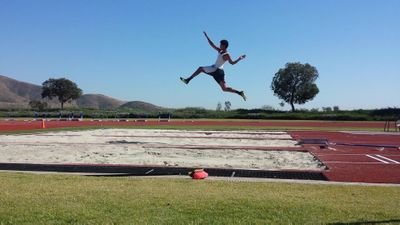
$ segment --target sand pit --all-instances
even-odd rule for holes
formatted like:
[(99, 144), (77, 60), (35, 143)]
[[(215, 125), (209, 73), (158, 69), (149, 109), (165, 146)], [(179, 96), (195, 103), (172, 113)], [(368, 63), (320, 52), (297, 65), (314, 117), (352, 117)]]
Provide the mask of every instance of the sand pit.
[[(225, 131), (192, 131), (132, 129), (100, 129), (85, 131), (70, 131), (17, 135), (0, 135), (0, 163), (45, 163), (68, 164), (73, 163), (96, 164), (120, 164), (152, 166), (199, 167), (275, 170), (285, 169), (312, 170), (324, 170), (324, 166), (308, 152), (294, 151), (274, 151), (273, 148), (298, 148), (297, 142), (284, 132)], [(260, 147), (270, 147), (271, 151), (256, 150)]]

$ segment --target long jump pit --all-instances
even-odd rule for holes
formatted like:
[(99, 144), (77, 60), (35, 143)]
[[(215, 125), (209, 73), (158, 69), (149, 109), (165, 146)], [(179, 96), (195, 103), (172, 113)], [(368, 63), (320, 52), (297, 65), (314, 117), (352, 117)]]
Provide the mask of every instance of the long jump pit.
[(326, 168), (314, 155), (302, 147), (287, 132), (237, 131), (201, 131), (140, 129), (109, 129), (101, 129), (73, 131), (54, 131), (42, 133), (1, 135), (0, 144), (0, 170), (29, 171), (69, 172), (78, 173), (92, 173), (100, 175), (135, 176), (187, 175), (192, 169), (201, 168), (206, 170), (210, 176), (271, 178), (317, 180), (327, 180), (323, 173)]

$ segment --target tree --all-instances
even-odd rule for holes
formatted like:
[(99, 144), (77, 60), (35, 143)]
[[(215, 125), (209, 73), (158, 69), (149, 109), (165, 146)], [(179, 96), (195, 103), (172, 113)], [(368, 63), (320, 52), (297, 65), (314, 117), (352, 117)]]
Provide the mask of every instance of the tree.
[(61, 110), (62, 110), (65, 102), (79, 98), (82, 94), (82, 90), (73, 82), (65, 78), (55, 79), (51, 78), (42, 83), (42, 95), (41, 93), (42, 98), (44, 98), (48, 97), (50, 100), (54, 97), (58, 97), (58, 99), (61, 104)]
[(46, 102), (36, 101), (38, 100), (33, 100), (29, 102), (30, 107), (35, 110), (43, 111), (46, 107), (47, 109), (48, 104)]
[(216, 111), (221, 111), (222, 107), (222, 105), (219, 101), (217, 105)]
[(224, 110), (227, 111), (229, 111), (231, 108), (231, 102), (229, 101), (225, 101), (225, 106)]
[(339, 112), (340, 110), (339, 106), (334, 106), (333, 109), (334, 112)]
[(323, 112), (332, 112), (332, 108), (330, 107), (322, 107)]
[(273, 78), (271, 85), (271, 89), (274, 91), (274, 95), (291, 105), (293, 113), (295, 110), (294, 104), (303, 104), (313, 99), (319, 92), (318, 86), (314, 83), (319, 75), (317, 69), (309, 64), (293, 63), (287, 63), (285, 68), (281, 69), (277, 72)]
[(270, 111), (274, 111), (275, 110), (274, 107), (273, 107), (269, 105), (265, 105), (261, 107), (263, 110)]
[(312, 112), (316, 113), (319, 112), (319, 108), (313, 108), (309, 111)]

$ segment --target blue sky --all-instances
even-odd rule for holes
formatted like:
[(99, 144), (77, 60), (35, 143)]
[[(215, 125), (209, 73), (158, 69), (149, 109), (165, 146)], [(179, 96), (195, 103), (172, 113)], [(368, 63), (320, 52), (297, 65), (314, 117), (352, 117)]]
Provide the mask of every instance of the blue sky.
[[(39, 85), (49, 78), (65, 77), (77, 83), (84, 93), (99, 93), (123, 100), (140, 100), (167, 107), (201, 107), (215, 109), (218, 102), (230, 101), (233, 108), (257, 108), (267, 105), (278, 108), (280, 100), (272, 94), (270, 87), (273, 75), (288, 62), (309, 63), (317, 68), (320, 75), (317, 81), (320, 92), (313, 101), (297, 107), (302, 108), (317, 108), (329, 106), (338, 106), (343, 109), (400, 107), (399, 95), (400, 75), (400, 0), (254, 0), (250, 1), (230, 0), (205, 0), (199, 1), (177, 0), (95, 0), (0, 0), (0, 74)], [(199, 76), (187, 86), (179, 81), (179, 76), (188, 76), (199, 66), (213, 65), (217, 53), (210, 48), (202, 33), (206, 30), (215, 43), (227, 38), (230, 42), (229, 52), (233, 58), (246, 53), (247, 58), (235, 65), (225, 65), (226, 80), (228, 85), (247, 93), (248, 101), (244, 102), (238, 95), (222, 92), (213, 79), (206, 75)]]

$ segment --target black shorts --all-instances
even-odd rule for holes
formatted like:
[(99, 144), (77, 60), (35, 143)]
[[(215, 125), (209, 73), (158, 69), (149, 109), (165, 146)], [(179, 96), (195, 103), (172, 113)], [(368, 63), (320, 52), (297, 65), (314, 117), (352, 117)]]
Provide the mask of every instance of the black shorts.
[(224, 76), (225, 78), (224, 70), (220, 69), (217, 69), (217, 70), (211, 73), (206, 73), (212, 76), (219, 85), (221, 81), (225, 83), (225, 79)]

